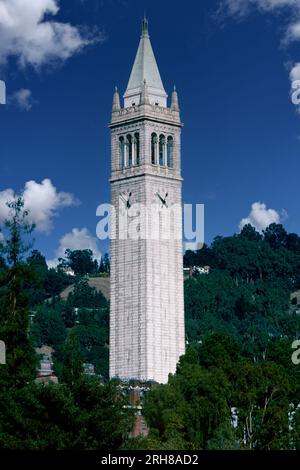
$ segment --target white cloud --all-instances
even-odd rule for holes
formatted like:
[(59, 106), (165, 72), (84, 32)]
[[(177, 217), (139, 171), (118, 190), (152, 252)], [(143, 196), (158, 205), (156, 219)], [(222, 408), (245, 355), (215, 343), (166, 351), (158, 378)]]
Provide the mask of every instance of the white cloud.
[(33, 99), (31, 90), (22, 88), (11, 95), (8, 100), (9, 103), (14, 105), (20, 109), (24, 111), (30, 111), (33, 106), (37, 102)]
[[(296, 41), (300, 41), (300, 0), (221, 0), (218, 14), (220, 17), (233, 16), (241, 19), (249, 14), (253, 9), (262, 12), (276, 13), (282, 10), (289, 12), (285, 20), (285, 32), (282, 41), (282, 45), (286, 46), (292, 42)], [(291, 67), (290, 72), (291, 91), (292, 101), (297, 107), (297, 111), (300, 113), (299, 103), (294, 100), (296, 86), (294, 82), (300, 79), (300, 63), (296, 63)]]
[(243, 16), (247, 15), (252, 9), (257, 9), (261, 11), (271, 12), (279, 9), (286, 8), (290, 8), (294, 11), (295, 10), (300, 10), (300, 0), (223, 0), (220, 4), (220, 11), (225, 12), (230, 15)]
[(290, 72), (290, 78), (291, 82), (295, 81), (296, 80), (300, 80), (300, 63), (295, 63)]
[(283, 42), (283, 44), (287, 45), (288, 44), (295, 41), (299, 41), (300, 39), (300, 21), (297, 21), (292, 23), (288, 26)]
[[(33, 180), (26, 182), (24, 190), (22, 194), (24, 201), (24, 208), (29, 211), (29, 220), (36, 225), (36, 229), (41, 232), (50, 232), (53, 226), (53, 219), (57, 214), (60, 209), (78, 204), (78, 202), (72, 193), (59, 192), (49, 179), (44, 179), (40, 184)], [(5, 203), (12, 200), (15, 198), (15, 192), (11, 189), (7, 189), (0, 192), (0, 223), (3, 223), (5, 219), (9, 216), (9, 209)]]
[(73, 26), (69, 23), (54, 21), (52, 17), (56, 16), (60, 10), (58, 0), (0, 0), (0, 63), (5, 64), (10, 56), (17, 58), (19, 65), (23, 67), (30, 65), (37, 68), (47, 63), (55, 61), (64, 61), (90, 44), (103, 39), (99, 33), (95, 34), (83, 34), (78, 27)]
[(58, 263), (58, 258), (64, 257), (66, 249), (76, 250), (80, 250), (89, 249), (93, 251), (94, 257), (96, 259), (101, 259), (101, 254), (97, 245), (97, 238), (91, 235), (87, 228), (73, 228), (72, 231), (66, 234), (60, 239), (58, 248), (56, 250), (54, 259), (50, 260), (46, 260), (49, 267), (56, 267)]
[(268, 209), (265, 203), (256, 202), (252, 204), (250, 214), (246, 217), (241, 220), (239, 225), (240, 231), (246, 224), (250, 224), (254, 227), (260, 232), (265, 229), (272, 223), (280, 223), (281, 220), (287, 218), (287, 214), (286, 211), (283, 211), (281, 216), (277, 211), (273, 209)]

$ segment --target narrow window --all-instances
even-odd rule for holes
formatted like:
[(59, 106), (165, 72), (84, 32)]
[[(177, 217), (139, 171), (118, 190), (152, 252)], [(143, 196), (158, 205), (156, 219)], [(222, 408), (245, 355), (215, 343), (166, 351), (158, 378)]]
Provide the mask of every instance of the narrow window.
[(119, 143), (120, 161), (121, 167), (124, 168), (125, 166), (125, 146), (124, 137), (120, 137), (119, 139)]
[(157, 140), (157, 135), (154, 133), (152, 133), (151, 138), (151, 162), (152, 164), (156, 164), (156, 158)]
[(173, 139), (170, 135), (167, 140), (167, 167), (172, 167), (173, 165), (173, 148), (174, 146)]
[(135, 138), (134, 143), (135, 141), (135, 161), (136, 165), (139, 165), (140, 163), (140, 148), (139, 133), (135, 133), (134, 138)]
[(128, 166), (132, 166), (132, 156), (133, 152), (132, 143), (132, 137), (129, 133), (129, 135), (127, 135), (127, 142), (128, 158)]
[(164, 160), (165, 142), (165, 137), (162, 135), (160, 135), (159, 140), (159, 165), (162, 166), (164, 165)]

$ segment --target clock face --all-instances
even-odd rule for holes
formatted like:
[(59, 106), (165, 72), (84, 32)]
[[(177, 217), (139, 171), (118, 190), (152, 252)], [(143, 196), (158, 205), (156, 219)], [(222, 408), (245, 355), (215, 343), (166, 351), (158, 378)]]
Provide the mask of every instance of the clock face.
[(161, 205), (162, 209), (163, 207), (168, 208), (170, 203), (170, 196), (168, 190), (164, 189), (159, 189), (155, 192), (156, 204), (157, 202)]
[(133, 202), (133, 196), (132, 191), (128, 190), (130, 191), (123, 191), (119, 193), (119, 202), (124, 205), (124, 207), (129, 210)]

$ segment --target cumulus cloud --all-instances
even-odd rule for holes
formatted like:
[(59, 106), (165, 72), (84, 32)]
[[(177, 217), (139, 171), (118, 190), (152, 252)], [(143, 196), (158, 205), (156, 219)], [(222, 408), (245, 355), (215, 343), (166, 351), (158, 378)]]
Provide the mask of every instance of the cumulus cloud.
[(254, 202), (251, 207), (251, 211), (247, 217), (242, 219), (239, 225), (240, 231), (246, 224), (250, 224), (254, 227), (260, 232), (268, 227), (272, 223), (279, 223), (288, 216), (285, 210), (280, 214), (274, 209), (267, 208), (265, 203), (258, 202)]
[[(59, 192), (49, 179), (45, 179), (40, 183), (33, 180), (26, 182), (24, 190), (22, 194), (24, 201), (24, 208), (29, 211), (29, 218), (30, 222), (35, 224), (37, 231), (46, 233), (50, 232), (53, 226), (53, 219), (62, 208), (77, 205), (78, 201), (73, 194), (64, 192)], [(14, 189), (7, 189), (0, 192), (0, 224), (4, 222), (9, 216), (9, 209), (6, 204), (8, 201), (12, 201), (16, 196)]]
[(81, 250), (88, 249), (92, 250), (95, 259), (101, 258), (101, 254), (98, 248), (97, 243), (97, 238), (91, 235), (87, 228), (73, 228), (72, 231), (66, 234), (60, 239), (58, 248), (56, 250), (54, 259), (50, 260), (46, 260), (49, 267), (56, 267), (58, 263), (58, 258), (64, 257), (66, 249), (77, 250)]
[(13, 105), (17, 107), (23, 111), (30, 111), (33, 106), (33, 105), (37, 103), (36, 100), (33, 99), (31, 90), (22, 88), (11, 95), (8, 100), (8, 103)]
[(52, 20), (59, 13), (59, 0), (0, 0), (0, 64), (5, 64), (9, 57), (15, 57), (18, 61), (19, 65), (23, 67), (30, 65), (37, 68), (49, 62), (64, 61), (90, 44), (103, 39), (100, 33), (84, 33), (79, 28), (67, 23)]

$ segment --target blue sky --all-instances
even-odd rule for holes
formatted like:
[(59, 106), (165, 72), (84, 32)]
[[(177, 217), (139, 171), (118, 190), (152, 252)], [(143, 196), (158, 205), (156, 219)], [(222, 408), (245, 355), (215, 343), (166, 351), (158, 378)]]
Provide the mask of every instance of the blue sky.
[[(165, 88), (170, 96), (174, 83), (178, 91), (184, 128), (182, 136), (183, 202), (205, 203), (205, 238), (208, 243), (217, 235), (228, 235), (238, 231), (241, 220), (248, 217), (254, 203), (250, 220), (261, 228), (266, 221), (281, 220), (290, 232), (300, 232), (299, 195), (300, 115), (290, 96), (291, 78), (300, 78), (300, 44), (297, 26), (300, 19), (300, 1), (282, 0), (280, 9), (276, 0), (210, 0), (179, 2), (175, 1), (97, 0), (39, 0), (38, 11), (23, 10), (19, 0), (0, 0), (0, 6), (9, 7), (17, 23), (8, 28), (7, 17), (0, 13), (0, 78), (6, 81), (8, 104), (0, 107), (0, 223), (4, 216), (3, 202), (11, 190), (20, 191), (26, 186), (27, 195), (37, 219), (36, 246), (51, 260), (69, 243), (71, 247), (95, 246), (96, 208), (101, 203), (109, 201), (110, 135), (108, 130), (114, 86), (124, 93), (139, 41), (142, 15), (147, 13), (152, 44)], [(98, 242), (98, 250), (103, 253), (109, 248), (106, 242)], [(40, 25), (46, 22), (46, 28), (41, 30)]]

